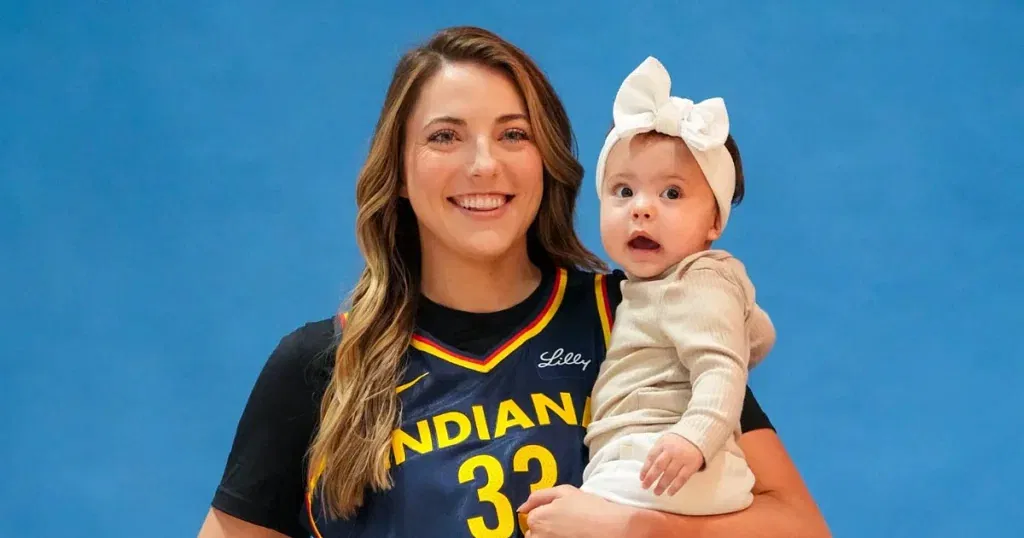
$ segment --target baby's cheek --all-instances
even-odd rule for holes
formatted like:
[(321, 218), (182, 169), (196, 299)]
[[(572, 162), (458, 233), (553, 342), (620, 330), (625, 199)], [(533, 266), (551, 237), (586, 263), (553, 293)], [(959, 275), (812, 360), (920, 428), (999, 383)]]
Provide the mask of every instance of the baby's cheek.
[(625, 222), (614, 208), (609, 208), (602, 206), (600, 213), (600, 231), (603, 245), (605, 249), (610, 255), (614, 255), (623, 248), (627, 232), (627, 227)]
[(616, 239), (622, 237), (626, 232), (626, 223), (620, 214), (623, 213), (616, 208), (602, 204), (600, 212), (600, 230), (603, 238)]

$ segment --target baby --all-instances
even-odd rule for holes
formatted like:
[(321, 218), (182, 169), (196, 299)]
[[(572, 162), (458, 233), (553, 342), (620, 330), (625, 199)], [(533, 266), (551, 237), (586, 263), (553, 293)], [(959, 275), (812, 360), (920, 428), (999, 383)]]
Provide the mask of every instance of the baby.
[(730, 136), (725, 104), (719, 97), (698, 103), (670, 95), (670, 77), (660, 62), (648, 57), (622, 84), (613, 107), (614, 125), (599, 156), (596, 173), (600, 202), (602, 242), (609, 255), (626, 273), (609, 347), (592, 395), (593, 417), (585, 439), (591, 455), (581, 489), (618, 503), (686, 515), (712, 515), (742, 510), (751, 504), (754, 478), (737, 443), (748, 370), (764, 358), (775, 342), (775, 330), (767, 314), (756, 305), (754, 289), (741, 262), (723, 250), (709, 250), (725, 229), (732, 204), (742, 198), (743, 179), (738, 150)]

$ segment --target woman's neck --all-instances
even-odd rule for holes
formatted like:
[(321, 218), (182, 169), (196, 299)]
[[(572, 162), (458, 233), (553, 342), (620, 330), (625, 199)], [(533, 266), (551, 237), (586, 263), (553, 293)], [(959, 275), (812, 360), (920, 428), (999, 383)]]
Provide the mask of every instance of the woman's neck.
[(540, 269), (531, 262), (524, 244), (521, 249), (516, 249), (501, 258), (484, 262), (477, 260), (461, 258), (439, 250), (431, 250), (429, 254), (424, 250), (422, 258), (421, 291), (431, 301), (456, 310), (478, 313), (496, 312), (510, 308), (528, 298), (541, 282), (542, 276)]

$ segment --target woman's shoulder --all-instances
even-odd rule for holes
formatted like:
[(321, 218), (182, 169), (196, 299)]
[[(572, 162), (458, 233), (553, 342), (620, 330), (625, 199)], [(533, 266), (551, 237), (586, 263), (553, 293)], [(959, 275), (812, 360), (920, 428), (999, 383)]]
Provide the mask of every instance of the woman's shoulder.
[(606, 275), (609, 285), (613, 285), (618, 288), (622, 282), (626, 280), (627, 277), (623, 270), (619, 269), (615, 269)]
[(573, 271), (569, 273), (576, 278), (570, 277), (570, 282), (575, 280), (582, 285), (592, 285), (596, 282), (603, 290), (606, 295), (609, 306), (613, 311), (621, 301), (622, 297), (621, 292), (621, 284), (626, 278), (626, 274), (620, 269), (615, 269), (609, 272), (579, 271)]
[(267, 359), (252, 389), (236, 428), (236, 432), (212, 506), (237, 518), (292, 536), (305, 535), (297, 517), (304, 499), (305, 455), (317, 424), (319, 405), (329, 381), (339, 332), (334, 317), (306, 323), (284, 335)]
[(337, 315), (328, 318), (307, 322), (283, 336), (278, 344), (278, 349), (282, 360), (292, 363), (296, 367), (304, 367), (321, 363), (324, 359), (333, 357), (335, 349), (340, 337), (340, 325)]
[(586, 281), (593, 282), (594, 279), (599, 277), (605, 280), (608, 285), (613, 285), (618, 286), (626, 277), (625, 273), (619, 269), (614, 269), (610, 271), (597, 271), (582, 269), (566, 269), (565, 271), (568, 273), (570, 282), (577, 281)]
[(333, 368), (335, 351), (341, 333), (336, 317), (332, 317), (304, 323), (283, 336), (267, 359), (257, 382), (258, 392), (271, 396), (270, 400), (295, 399), (316, 404), (326, 388)]

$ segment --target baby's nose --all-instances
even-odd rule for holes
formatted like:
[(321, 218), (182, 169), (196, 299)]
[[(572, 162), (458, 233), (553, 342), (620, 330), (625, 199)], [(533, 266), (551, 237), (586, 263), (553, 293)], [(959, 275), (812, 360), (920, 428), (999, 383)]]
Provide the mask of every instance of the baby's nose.
[(651, 204), (642, 199), (638, 198), (633, 205), (632, 210), (632, 216), (634, 220), (650, 220), (654, 215), (653, 208)]

